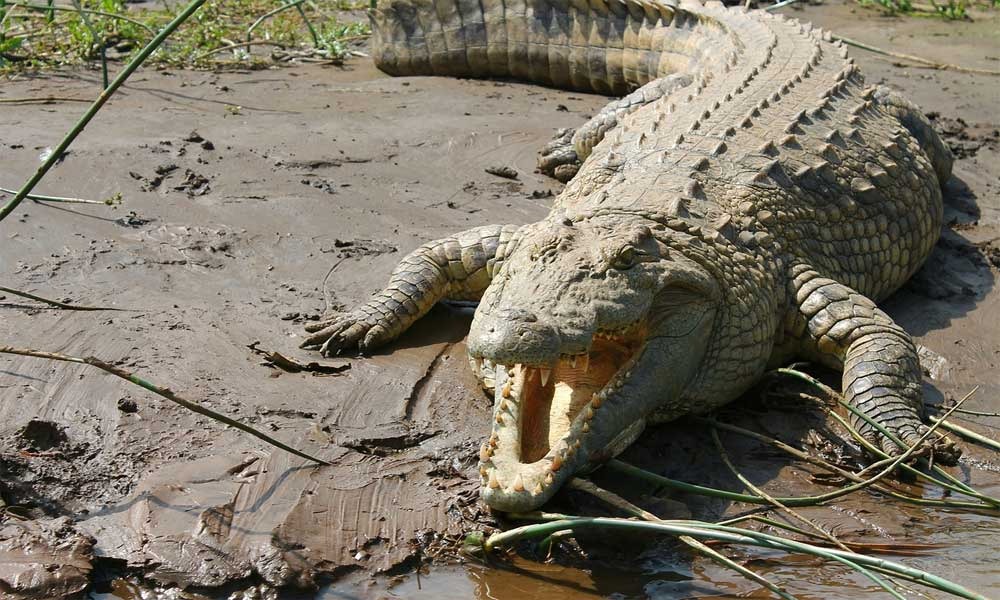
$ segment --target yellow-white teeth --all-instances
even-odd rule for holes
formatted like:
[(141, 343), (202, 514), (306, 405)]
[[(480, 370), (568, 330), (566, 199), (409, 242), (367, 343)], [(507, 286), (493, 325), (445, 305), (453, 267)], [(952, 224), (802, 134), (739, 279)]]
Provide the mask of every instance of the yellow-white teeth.
[(532, 495), (539, 495), (543, 492), (543, 488), (541, 484), (542, 483), (536, 483), (536, 484), (532, 491)]
[(496, 423), (503, 426), (504, 422), (503, 413), (498, 411), (496, 415)]
[(486, 462), (492, 457), (493, 451), (488, 444), (485, 443), (481, 445), (480, 454), (479, 454), (481, 462)]
[(591, 406), (595, 408), (600, 408), (601, 404), (602, 406), (603, 399), (597, 392), (592, 397), (591, 402)]
[(491, 435), (488, 441), (489, 446), (492, 448), (496, 448), (498, 444), (498, 438), (496, 434), (497, 433), (491, 433)]
[(585, 408), (585, 421), (589, 421), (592, 420), (595, 414), (594, 409), (589, 406)]
[(512, 487), (514, 491), (519, 492), (525, 491), (524, 484), (522, 476), (519, 472), (515, 479)]
[(563, 463), (563, 457), (557, 453), (553, 458), (549, 467), (551, 471), (558, 471), (561, 467)]
[(504, 383), (501, 389), (502, 397), (505, 398), (510, 398), (512, 385), (509, 380)]
[(500, 488), (500, 483), (496, 475), (496, 471), (491, 471), (488, 484), (490, 488), (495, 489)]
[(577, 362), (579, 364), (580, 368), (584, 374), (588, 371), (589, 367), (589, 354), (583, 354)]
[(481, 466), (479, 470), (481, 477), (485, 479), (488, 475), (488, 471), (486, 467), (485, 466)]
[(577, 362), (578, 358), (577, 355), (573, 355), (570, 360), (571, 367), (574, 369), (577, 367)]
[(583, 433), (587, 433), (590, 431), (590, 427), (589, 422), (584, 422), (584, 423), (581, 428)]
[(544, 388), (547, 384), (551, 375), (552, 369), (550, 368), (541, 368), (537, 369), (540, 375), (541, 386)]
[(551, 472), (547, 472), (545, 476), (544, 481), (546, 486), (550, 485), (553, 483), (554, 479), (553, 475)]

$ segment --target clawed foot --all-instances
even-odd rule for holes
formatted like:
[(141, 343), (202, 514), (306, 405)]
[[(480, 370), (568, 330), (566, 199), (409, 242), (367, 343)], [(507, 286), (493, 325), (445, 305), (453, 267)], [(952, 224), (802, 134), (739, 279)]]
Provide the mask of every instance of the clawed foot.
[(386, 342), (390, 337), (387, 331), (379, 324), (370, 322), (369, 316), (361, 312), (353, 311), (322, 321), (306, 325), (305, 330), (312, 334), (299, 347), (304, 348), (318, 348), (323, 356), (332, 356), (337, 355), (346, 350), (356, 349), (363, 352), (376, 347)]
[[(962, 453), (961, 449), (950, 439), (946, 436), (939, 434), (935, 431), (928, 439), (923, 442), (914, 455), (932, 458), (937, 463), (945, 465), (955, 465)], [(920, 423), (907, 422), (897, 426), (883, 426), (909, 447), (917, 444), (930, 428)], [(869, 425), (864, 424), (861, 430), (862, 436), (870, 443), (890, 456), (898, 456), (906, 450)]]
[(540, 171), (564, 183), (568, 182), (579, 170), (581, 163), (572, 142), (575, 131), (567, 128), (558, 130), (555, 138), (543, 148), (538, 160), (538, 167)]

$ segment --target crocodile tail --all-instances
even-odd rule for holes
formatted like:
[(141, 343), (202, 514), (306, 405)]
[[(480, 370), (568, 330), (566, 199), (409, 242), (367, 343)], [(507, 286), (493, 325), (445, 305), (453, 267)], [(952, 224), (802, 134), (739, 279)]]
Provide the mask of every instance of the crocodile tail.
[(696, 30), (705, 28), (710, 18), (654, 0), (379, 0), (378, 6), (370, 11), (373, 33), (373, 57), (378, 68), (391, 75), (434, 75), (480, 78), (513, 78), (558, 88), (617, 95), (623, 95), (663, 75), (686, 71), (694, 61), (702, 61), (710, 53), (714, 36)]

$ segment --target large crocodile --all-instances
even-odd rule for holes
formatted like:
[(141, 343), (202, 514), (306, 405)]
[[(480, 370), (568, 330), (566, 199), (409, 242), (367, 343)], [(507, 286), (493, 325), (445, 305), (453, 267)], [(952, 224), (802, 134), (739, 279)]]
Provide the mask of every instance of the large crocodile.
[[(347, 349), (371, 350), (396, 338), (441, 299), (480, 300), (467, 342), (472, 363), (485, 386), (494, 390), (493, 432), (480, 451), (483, 499), (499, 510), (529, 510), (542, 504), (572, 475), (603, 462), (635, 440), (646, 424), (712, 410), (745, 392), (772, 365), (798, 356), (843, 370), (843, 391), (850, 402), (908, 444), (923, 434), (921, 374), (912, 338), (875, 305), (905, 282), (925, 260), (939, 236), (943, 211), (940, 185), (950, 174), (952, 158), (917, 107), (882, 86), (868, 86), (843, 45), (816, 28), (763, 11), (724, 7), (719, 3), (673, 5), (652, 0), (383, 0), (372, 13), (375, 63), (389, 74), (517, 78), (556, 87), (623, 95), (575, 132), (564, 132), (546, 149), (539, 165), (570, 181), (545, 219), (536, 223), (483, 226), (423, 245), (400, 262), (386, 288), (352, 311), (315, 325), (304, 345), (330, 354)], [(862, 419), (853, 423), (869, 441), (894, 454), (900, 448)]]

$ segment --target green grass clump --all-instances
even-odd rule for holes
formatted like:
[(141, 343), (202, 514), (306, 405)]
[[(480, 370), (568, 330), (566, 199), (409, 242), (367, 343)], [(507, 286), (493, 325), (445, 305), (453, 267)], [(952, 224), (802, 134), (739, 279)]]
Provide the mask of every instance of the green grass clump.
[[(316, 59), (338, 61), (349, 51), (351, 43), (369, 36), (370, 28), (362, 11), (366, 3), (347, 0), (321, 6), (306, 0), (285, 3), (260, 0), (209, 0), (195, 16), (181, 26), (175, 33), (148, 61), (155, 65), (177, 67), (211, 67), (234, 62), (242, 66), (273, 63), (277, 59), (312, 57)], [(163, 26), (176, 16), (179, 8), (132, 9), (122, 0), (82, 0), (50, 6), (43, 0), (0, 0), (0, 73), (94, 63), (106, 55), (108, 60), (127, 61)]]

